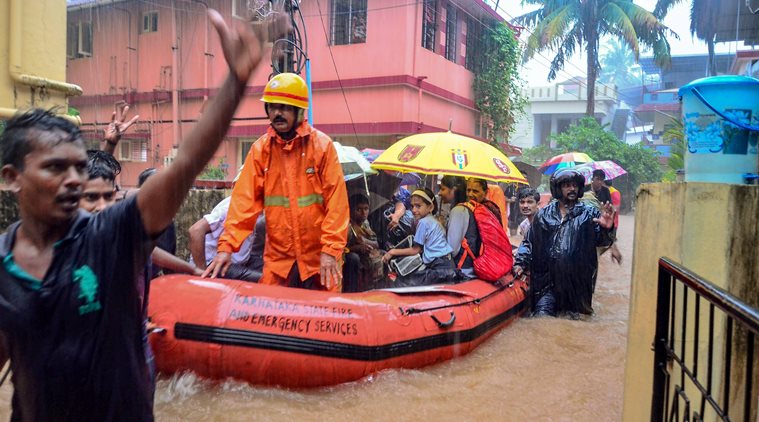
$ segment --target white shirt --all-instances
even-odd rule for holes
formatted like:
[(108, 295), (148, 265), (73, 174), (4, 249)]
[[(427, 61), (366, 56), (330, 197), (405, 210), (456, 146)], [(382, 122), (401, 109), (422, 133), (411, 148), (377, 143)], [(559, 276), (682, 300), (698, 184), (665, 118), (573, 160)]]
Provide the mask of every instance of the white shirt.
[[(205, 250), (206, 266), (210, 263), (217, 254), (218, 240), (223, 232), (224, 226), (231, 200), (231, 196), (224, 199), (217, 204), (211, 212), (203, 217), (209, 225), (211, 230), (205, 237)], [(243, 263), (248, 259), (250, 252), (252, 240), (255, 232), (252, 232), (245, 240), (241, 246), (239, 251), (232, 254), (232, 263), (236, 264)]]

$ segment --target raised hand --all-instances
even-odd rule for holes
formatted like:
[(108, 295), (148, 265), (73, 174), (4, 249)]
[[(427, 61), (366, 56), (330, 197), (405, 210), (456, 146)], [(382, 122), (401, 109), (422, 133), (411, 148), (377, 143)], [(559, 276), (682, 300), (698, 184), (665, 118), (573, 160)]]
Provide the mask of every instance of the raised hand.
[(605, 202), (601, 208), (601, 214), (599, 218), (594, 218), (593, 221), (599, 224), (603, 228), (608, 230), (612, 228), (614, 223), (614, 219), (615, 211), (613, 207), (609, 202)]
[(243, 30), (230, 29), (217, 10), (209, 9), (208, 14), (209, 19), (216, 29), (219, 35), (224, 56), (232, 74), (236, 76), (237, 80), (242, 83), (246, 83), (264, 56), (265, 44), (271, 34), (276, 39), (283, 37), (291, 29), (288, 15), (281, 13), (275, 13), (271, 19), (252, 25), (245, 25)]
[(124, 132), (125, 132), (139, 119), (139, 115), (136, 115), (129, 120), (125, 122), (130, 107), (126, 104), (119, 105), (115, 105), (110, 124), (105, 129), (104, 140), (107, 144), (115, 147)]

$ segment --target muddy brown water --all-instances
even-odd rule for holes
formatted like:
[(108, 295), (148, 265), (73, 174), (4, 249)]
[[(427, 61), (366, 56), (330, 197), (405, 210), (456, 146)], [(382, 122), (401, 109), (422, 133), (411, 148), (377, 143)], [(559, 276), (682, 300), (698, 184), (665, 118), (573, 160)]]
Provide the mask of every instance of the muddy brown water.
[[(574, 321), (559, 319), (522, 319), (503, 329), (470, 354), (438, 365), (415, 370), (389, 370), (360, 381), (327, 388), (302, 391), (257, 387), (238, 382), (210, 383), (191, 374), (161, 378), (158, 383), (155, 410), (156, 419), (160, 421), (273, 421), (296, 420), (316, 421), (393, 420), (471, 420), (485, 418), (492, 420), (616, 421), (621, 419), (624, 363), (626, 342), (633, 239), (633, 216), (622, 216), (620, 220), (619, 246), (625, 256), (622, 266), (614, 265), (608, 256), (602, 256), (594, 303), (595, 315), (587, 321)], [(9, 382), (0, 389), (0, 420), (9, 420), (12, 389)]]

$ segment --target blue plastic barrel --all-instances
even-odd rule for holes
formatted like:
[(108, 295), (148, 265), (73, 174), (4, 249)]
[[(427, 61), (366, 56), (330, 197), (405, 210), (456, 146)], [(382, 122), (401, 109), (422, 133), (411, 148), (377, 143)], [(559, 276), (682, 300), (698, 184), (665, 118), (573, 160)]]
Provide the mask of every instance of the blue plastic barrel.
[(744, 182), (744, 173), (757, 173), (757, 142), (759, 138), (759, 79), (749, 77), (732, 75), (703, 78), (696, 80), (680, 88), (679, 95), (682, 99), (686, 148), (685, 159), (685, 181), (728, 183), (740, 184)]

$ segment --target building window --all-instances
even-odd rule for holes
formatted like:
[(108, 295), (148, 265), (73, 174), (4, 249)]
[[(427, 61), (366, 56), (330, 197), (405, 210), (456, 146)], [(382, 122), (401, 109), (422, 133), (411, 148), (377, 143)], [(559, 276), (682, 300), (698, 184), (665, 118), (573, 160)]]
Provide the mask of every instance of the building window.
[(67, 27), (67, 57), (71, 59), (77, 58), (78, 40), (78, 25), (69, 24)]
[(453, 5), (449, 4), (446, 8), (446, 35), (445, 58), (451, 61), (457, 62), (457, 10)]
[(142, 33), (158, 32), (158, 11), (153, 11), (151, 12), (147, 12), (143, 13), (142, 18)]
[(147, 140), (120, 140), (120, 161), (147, 162)]
[(423, 5), (422, 28), (422, 47), (435, 52), (435, 42), (437, 26), (437, 0), (425, 0)]
[(333, 0), (331, 4), (331, 25), (332, 41), (333, 45), (344, 45), (362, 43), (366, 43), (367, 19), (367, 0)]
[(240, 161), (241, 165), (244, 164), (246, 158), (251, 148), (255, 141), (255, 139), (240, 139)]
[(232, 16), (238, 18), (243, 19), (247, 19), (248, 10), (247, 9), (248, 4), (248, 0), (232, 0)]
[(86, 57), (90, 57), (92, 54), (92, 23), (83, 21), (76, 24), (67, 26), (67, 57), (71, 59)]
[(478, 22), (472, 17), (468, 17), (467, 22), (466, 47), (465, 68), (473, 72), (478, 72), (480, 67), (481, 60), (482, 24)]

